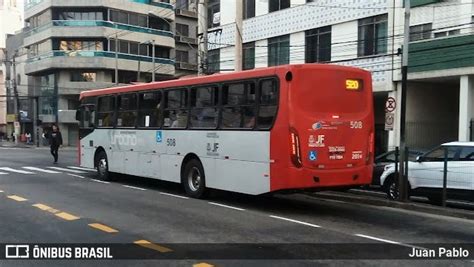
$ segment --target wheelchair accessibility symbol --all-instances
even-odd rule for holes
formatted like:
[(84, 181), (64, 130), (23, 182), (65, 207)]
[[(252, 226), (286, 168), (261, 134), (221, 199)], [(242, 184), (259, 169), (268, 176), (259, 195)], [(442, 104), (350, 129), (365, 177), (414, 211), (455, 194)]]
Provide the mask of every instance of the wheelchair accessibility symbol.
[(310, 161), (314, 161), (317, 160), (317, 152), (315, 151), (310, 151), (309, 154), (309, 159)]
[(157, 143), (161, 143), (162, 141), (162, 131), (157, 131), (156, 134), (156, 141)]

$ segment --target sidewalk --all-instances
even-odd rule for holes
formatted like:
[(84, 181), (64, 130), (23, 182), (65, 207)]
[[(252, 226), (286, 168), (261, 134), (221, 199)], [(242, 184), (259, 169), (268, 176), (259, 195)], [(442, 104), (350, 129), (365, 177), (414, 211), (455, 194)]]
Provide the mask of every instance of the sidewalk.
[(323, 191), (325, 192), (309, 193), (304, 193), (307, 197), (333, 200), (364, 205), (382, 207), (388, 207), (411, 211), (421, 212), (429, 214), (447, 216), (460, 218), (474, 220), (474, 210), (456, 208), (444, 207), (418, 202), (411, 201), (404, 203), (396, 201), (393, 201), (373, 195), (369, 193), (355, 192), (347, 191), (349, 192), (345, 192)]
[[(38, 146), (37, 148), (36, 144), (27, 144), (23, 142), (13, 143), (15, 142), (7, 141), (0, 141), (0, 147), (7, 148), (14, 148), (33, 149), (41, 149), (48, 150), (51, 148), (48, 146), (44, 146), (40, 144), (39, 148)], [(75, 150), (78, 148), (74, 146), (64, 146), (60, 148), (62, 149), (60, 150)]]

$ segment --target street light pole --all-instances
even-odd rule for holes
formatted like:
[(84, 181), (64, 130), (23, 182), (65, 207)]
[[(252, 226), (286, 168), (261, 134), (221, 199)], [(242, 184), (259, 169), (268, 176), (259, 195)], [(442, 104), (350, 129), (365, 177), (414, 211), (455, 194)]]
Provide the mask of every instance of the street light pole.
[(207, 0), (198, 0), (198, 34), (201, 38), (201, 41), (199, 42), (198, 57), (198, 75), (203, 75), (206, 73), (207, 65), (208, 40), (208, 9)]
[(405, 164), (407, 152), (406, 151), (406, 108), (407, 83), (408, 67), (409, 38), (410, 30), (410, 0), (405, 0), (404, 32), (404, 36), (402, 58), (402, 82), (401, 95), (400, 136), (400, 159), (399, 184), (399, 197), (400, 201), (405, 202), (408, 200), (408, 185), (407, 181)]
[(155, 52), (155, 40), (152, 40), (152, 47), (153, 67), (152, 78), (152, 82), (155, 82), (155, 73), (156, 69)]
[(118, 48), (119, 50), (118, 43), (118, 33), (116, 33), (115, 36), (115, 81), (117, 85), (119, 84), (118, 77)]

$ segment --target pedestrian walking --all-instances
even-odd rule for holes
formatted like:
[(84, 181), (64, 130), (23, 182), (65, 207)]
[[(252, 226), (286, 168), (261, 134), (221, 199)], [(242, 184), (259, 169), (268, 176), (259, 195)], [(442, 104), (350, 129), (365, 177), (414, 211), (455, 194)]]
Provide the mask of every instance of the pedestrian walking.
[(52, 131), (46, 134), (49, 141), (51, 154), (53, 155), (54, 159), (54, 164), (57, 164), (58, 158), (58, 151), (60, 146), (62, 146), (63, 142), (62, 136), (60, 131), (58, 127), (57, 126), (53, 124), (52, 127)]

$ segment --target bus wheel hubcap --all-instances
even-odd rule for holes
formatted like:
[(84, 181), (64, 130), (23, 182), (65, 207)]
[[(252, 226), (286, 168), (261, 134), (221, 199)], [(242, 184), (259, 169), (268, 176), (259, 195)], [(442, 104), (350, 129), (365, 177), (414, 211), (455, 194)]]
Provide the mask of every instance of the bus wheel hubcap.
[(107, 163), (105, 159), (101, 159), (99, 162), (99, 166), (98, 167), (100, 175), (104, 175), (106, 173), (107, 167)]
[(188, 183), (191, 190), (195, 191), (199, 190), (201, 183), (201, 175), (199, 170), (197, 167), (193, 167), (190, 171), (188, 175)]

